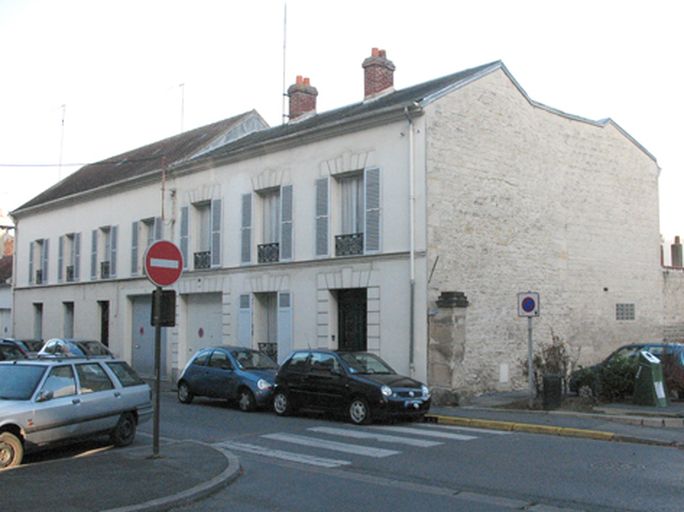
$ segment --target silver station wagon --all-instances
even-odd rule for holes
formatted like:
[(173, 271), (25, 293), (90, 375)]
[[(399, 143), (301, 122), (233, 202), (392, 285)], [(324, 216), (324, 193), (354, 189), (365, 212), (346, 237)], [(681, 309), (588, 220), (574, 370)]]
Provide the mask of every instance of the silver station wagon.
[(106, 359), (65, 359), (0, 361), (0, 470), (21, 464), (24, 451), (56, 442), (108, 433), (114, 446), (126, 446), (133, 442), (138, 424), (149, 419), (152, 414), (151, 389), (125, 361)]

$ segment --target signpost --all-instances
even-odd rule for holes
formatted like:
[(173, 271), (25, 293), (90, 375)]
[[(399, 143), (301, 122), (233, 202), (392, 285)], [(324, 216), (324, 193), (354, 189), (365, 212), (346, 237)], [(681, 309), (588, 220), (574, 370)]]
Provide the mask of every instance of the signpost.
[(174, 243), (164, 240), (160, 240), (152, 244), (145, 253), (144, 262), (145, 273), (147, 277), (157, 287), (153, 293), (152, 310), (152, 322), (155, 327), (154, 365), (155, 379), (154, 389), (155, 395), (153, 426), (153, 457), (159, 457), (159, 440), (160, 434), (159, 430), (160, 416), (160, 382), (161, 366), (160, 362), (161, 346), (161, 325), (169, 325), (162, 317), (162, 301), (165, 294), (162, 287), (172, 285), (179, 279), (183, 268), (183, 260), (181, 251)]
[(540, 311), (539, 292), (526, 292), (518, 293), (518, 317), (528, 317), (528, 374), (529, 396), (529, 407), (532, 408), (535, 395), (533, 367), (533, 352), (532, 329), (532, 318), (540, 316)]

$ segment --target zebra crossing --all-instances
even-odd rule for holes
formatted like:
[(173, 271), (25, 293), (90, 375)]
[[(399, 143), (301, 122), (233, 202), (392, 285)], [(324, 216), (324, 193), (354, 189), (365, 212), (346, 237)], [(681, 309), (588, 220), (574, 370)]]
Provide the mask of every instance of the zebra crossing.
[[(473, 428), (428, 424), (407, 426), (371, 426), (363, 428), (348, 427), (315, 426), (307, 428), (304, 434), (277, 432), (260, 435), (257, 442), (263, 441), (267, 444), (257, 444), (234, 441), (222, 441), (213, 445), (217, 447), (258, 456), (326, 468), (335, 468), (352, 465), (352, 461), (343, 458), (331, 458), (288, 450), (293, 446), (330, 452), (336, 457), (340, 454), (353, 455), (358, 457), (383, 458), (400, 455), (402, 447), (425, 449), (434, 448), (448, 442), (466, 442), (474, 440), (484, 435), (509, 435), (510, 432), (484, 430)], [(277, 444), (277, 449), (271, 446)]]

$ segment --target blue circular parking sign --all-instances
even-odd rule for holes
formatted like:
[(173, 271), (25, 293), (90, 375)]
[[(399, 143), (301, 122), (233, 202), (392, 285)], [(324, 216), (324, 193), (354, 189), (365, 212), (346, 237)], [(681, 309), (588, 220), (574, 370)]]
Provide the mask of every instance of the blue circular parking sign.
[(518, 293), (518, 316), (527, 317), (534, 317), (539, 316), (539, 293), (535, 292)]
[(536, 306), (536, 301), (531, 297), (525, 297), (522, 302), (521, 306), (523, 310), (527, 313), (531, 313), (535, 310)]

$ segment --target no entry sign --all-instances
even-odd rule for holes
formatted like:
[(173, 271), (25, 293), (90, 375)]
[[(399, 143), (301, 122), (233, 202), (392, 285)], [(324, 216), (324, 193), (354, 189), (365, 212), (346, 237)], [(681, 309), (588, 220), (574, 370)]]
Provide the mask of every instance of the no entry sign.
[(164, 240), (160, 240), (152, 244), (147, 250), (145, 254), (145, 261), (144, 265), (147, 278), (154, 284), (160, 287), (169, 286), (175, 283), (179, 278), (182, 272), (183, 266), (183, 260), (181, 252), (177, 246), (171, 242)]

